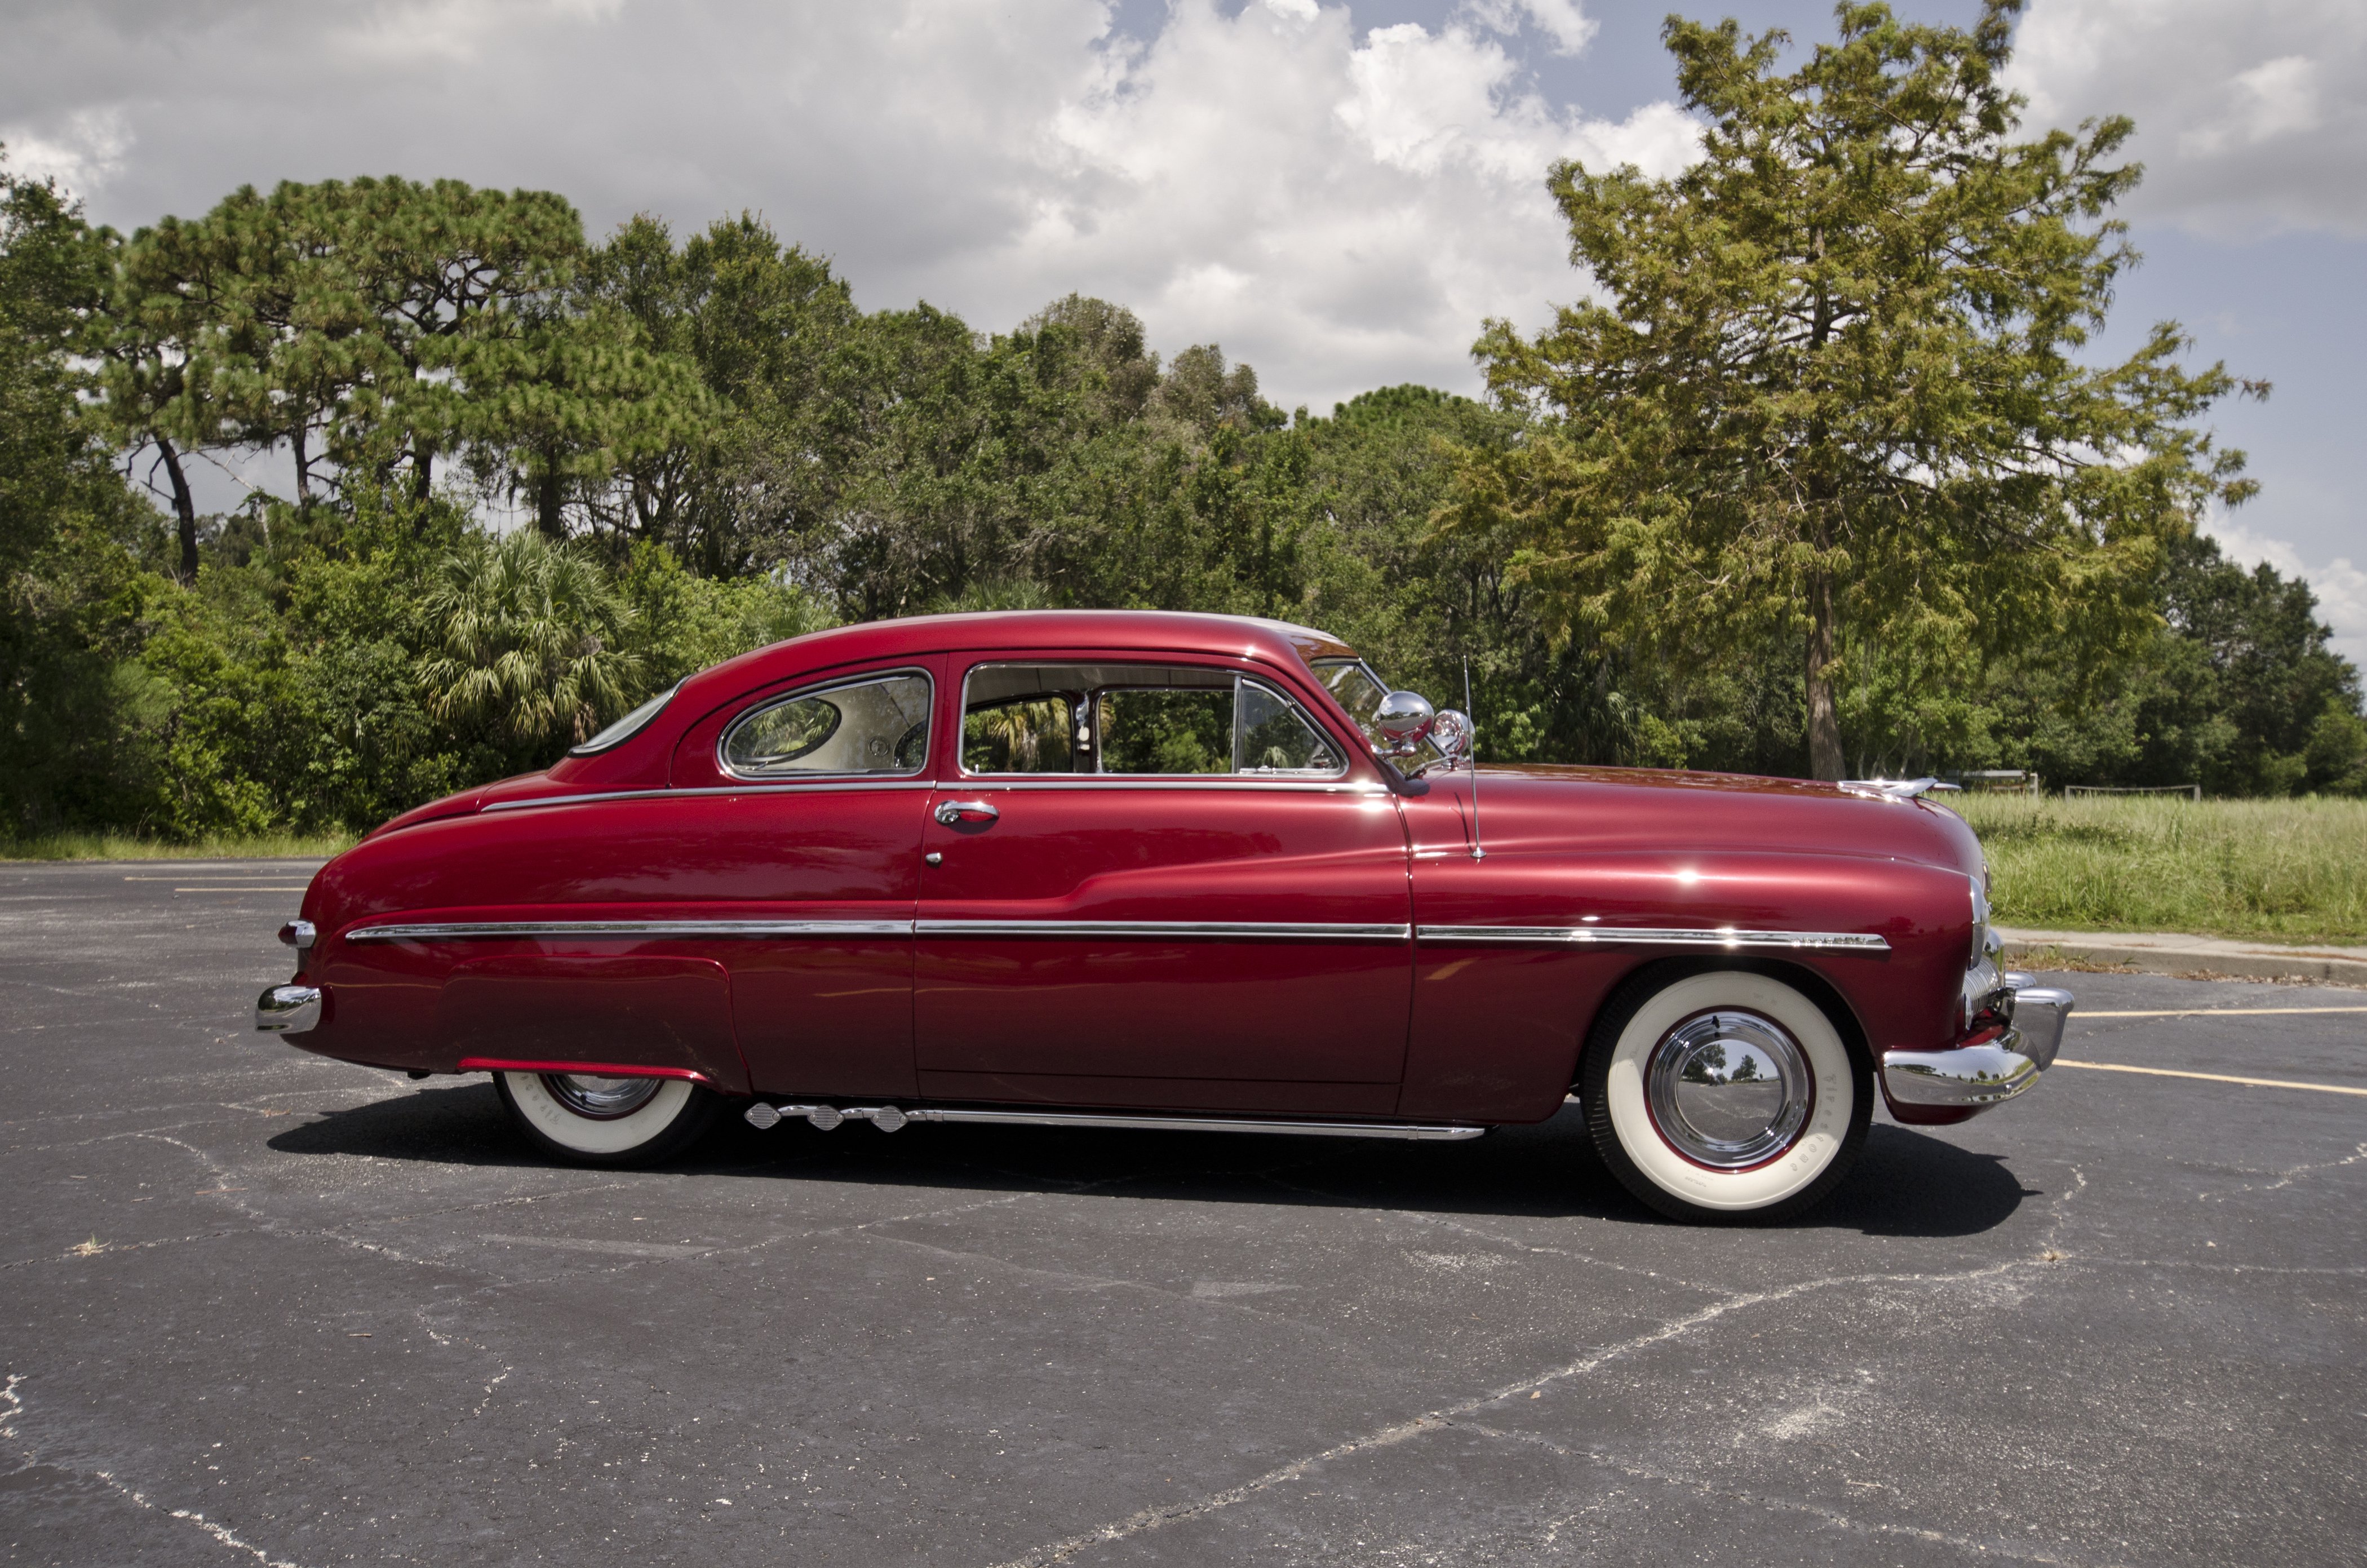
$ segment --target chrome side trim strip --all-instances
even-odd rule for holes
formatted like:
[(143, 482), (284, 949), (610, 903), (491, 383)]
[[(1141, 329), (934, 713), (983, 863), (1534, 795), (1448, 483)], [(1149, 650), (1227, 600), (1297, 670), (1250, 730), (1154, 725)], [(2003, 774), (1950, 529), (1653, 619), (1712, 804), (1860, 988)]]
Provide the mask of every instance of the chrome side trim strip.
[(916, 936), (949, 937), (1087, 937), (1403, 942), (1410, 938), (1413, 928), (1405, 925), (1266, 922), (1011, 920), (922, 919), (915, 922)]
[(896, 778), (842, 778), (825, 782), (769, 784), (753, 782), (730, 786), (642, 789), (508, 800), (491, 802), (480, 808), (481, 813), (620, 801), (784, 794), (830, 793), (857, 791), (929, 790), (937, 787), (935, 780)]
[(910, 937), (912, 922), (900, 920), (659, 920), (655, 921), (520, 921), (394, 924), (365, 927), (346, 933), (346, 940), (366, 941), (545, 937), (573, 938), (838, 938), (855, 937)]
[(1887, 952), (1890, 946), (1884, 936), (1864, 933), (1743, 930), (1730, 927), (1714, 929), (1617, 927), (1591, 926), (1419, 926), (1416, 939), (1426, 942), (1506, 944), (1566, 944), (1580, 946), (1671, 946), (1728, 949), (1811, 949)]
[(749, 1124), (764, 1130), (796, 1117), (826, 1131), (847, 1120), (863, 1119), (890, 1132), (913, 1121), (1128, 1130), (1210, 1131), (1451, 1142), (1467, 1141), (1483, 1136), (1489, 1129), (1476, 1125), (1288, 1120), (1276, 1119), (1155, 1114), (1128, 1114), (912, 1107), (845, 1107), (786, 1103), (776, 1106), (761, 1100), (742, 1113)]
[(523, 938), (817, 938), (923, 937), (951, 937), (1154, 938), (1297, 941), (1362, 941), (1598, 946), (1673, 946), (1730, 949), (1792, 949), (1887, 952), (1887, 939), (1874, 934), (1568, 926), (1412, 926), (1379, 923), (921, 919), (917, 920), (753, 920), (518, 921), (408, 923), (367, 926), (345, 933), (351, 941)]

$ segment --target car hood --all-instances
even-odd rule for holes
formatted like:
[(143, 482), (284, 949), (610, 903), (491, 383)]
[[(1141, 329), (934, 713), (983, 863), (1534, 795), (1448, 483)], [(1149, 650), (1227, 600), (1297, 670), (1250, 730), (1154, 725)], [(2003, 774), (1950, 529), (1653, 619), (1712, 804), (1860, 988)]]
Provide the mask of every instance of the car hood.
[[(1911, 861), (1980, 876), (1986, 868), (1977, 837), (1960, 816), (1928, 797), (1903, 801), (1808, 780), (1683, 770), (1531, 764), (1482, 767), (1476, 778), (1481, 839), (1491, 853), (1527, 850), (1614, 852), (1710, 850), (1836, 854)], [(1467, 790), (1472, 776), (1451, 776)]]

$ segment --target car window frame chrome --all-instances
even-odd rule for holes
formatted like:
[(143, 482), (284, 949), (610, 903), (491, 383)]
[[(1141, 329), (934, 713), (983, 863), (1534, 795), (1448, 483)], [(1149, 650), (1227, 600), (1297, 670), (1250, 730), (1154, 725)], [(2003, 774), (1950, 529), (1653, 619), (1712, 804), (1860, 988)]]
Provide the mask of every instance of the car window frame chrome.
[[(1352, 760), (1360, 746), (1345, 744), (1317, 710), (1272, 675), (1223, 661), (1221, 655), (1204, 665), (1184, 654), (1114, 651), (1109, 653), (1035, 657), (987, 656), (964, 667), (954, 717), (957, 744), (953, 778), (966, 785), (972, 780), (982, 788), (1162, 788), (1255, 787), (1334, 790), (1349, 786), (1359, 792), (1387, 793), (1387, 785), (1359, 785), (1352, 778)], [(1109, 774), (1103, 772), (1100, 703), (1095, 699), (1103, 691), (1165, 688), (1115, 686), (1093, 687), (1085, 691), (1093, 735), (1090, 744), (1094, 771), (1061, 773), (986, 773), (968, 770), (958, 743), (969, 714), (968, 686), (979, 672), (999, 666), (1054, 667), (1095, 663), (1119, 666), (1190, 668), (1222, 673), (1232, 677), (1231, 766), (1227, 772), (1197, 774)], [(1251, 770), (1241, 767), (1240, 689), (1245, 681), (1263, 687), (1322, 736), (1341, 760), (1333, 770)], [(1220, 689), (1211, 687), (1177, 689)]]

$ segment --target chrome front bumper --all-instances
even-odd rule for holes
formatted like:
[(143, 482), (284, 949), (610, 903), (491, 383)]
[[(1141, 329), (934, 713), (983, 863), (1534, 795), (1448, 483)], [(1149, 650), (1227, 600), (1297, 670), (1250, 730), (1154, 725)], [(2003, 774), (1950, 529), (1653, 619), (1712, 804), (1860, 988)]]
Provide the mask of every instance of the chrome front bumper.
[(255, 1005), (255, 1028), (266, 1032), (303, 1032), (317, 1027), (322, 1017), (323, 993), (316, 987), (292, 983), (271, 986), (263, 992)]
[(2003, 994), (1991, 1006), (2008, 1024), (2002, 1033), (1982, 1044), (1941, 1051), (1890, 1051), (1882, 1057), (1884, 1088), (1894, 1103), (1943, 1108), (1982, 1110), (2024, 1093), (2056, 1060), (2065, 1023), (2075, 1005), (2070, 992), (2033, 986), (2028, 974), (2010, 972), (2002, 975)]

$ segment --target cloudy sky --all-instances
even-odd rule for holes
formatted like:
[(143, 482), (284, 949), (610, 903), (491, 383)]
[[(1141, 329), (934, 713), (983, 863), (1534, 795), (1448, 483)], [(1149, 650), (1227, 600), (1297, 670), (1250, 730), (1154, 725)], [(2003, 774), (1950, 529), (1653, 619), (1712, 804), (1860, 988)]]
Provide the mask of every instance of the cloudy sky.
[[(0, 131), (16, 168), (60, 176), (99, 219), (126, 228), (204, 209), (238, 184), (384, 173), (563, 191), (596, 233), (643, 210), (686, 227), (745, 208), (836, 263), (868, 309), (929, 300), (991, 330), (1073, 289), (1133, 305), (1165, 351), (1209, 340), (1255, 365), (1270, 398), (1322, 410), (1362, 389), (1407, 381), (1475, 392), (1468, 346), (1486, 315), (1533, 324), (1582, 290), (1540, 181), (1556, 156), (1675, 168), (1692, 142), (1656, 32), (1664, 6), (1588, 0), (4, 0)], [(2114, 340), (2132, 344), (2152, 319), (2178, 318), (2198, 337), (2198, 357), (2277, 384), (2270, 403), (2224, 410), (2218, 430), (2252, 454), (2262, 498), (2213, 526), (2237, 553), (2307, 574), (2350, 654), (2367, 658), (2367, 532), (2353, 481), (2367, 351), (2367, 9), (2355, 0), (2031, 0), (2015, 69), (2034, 125), (2129, 112), (2148, 179), (2127, 211), (2148, 263), (2123, 290)], [(1830, 31), (1830, 6), (1809, 0), (1738, 0), (1697, 9), (1814, 40)], [(1968, 0), (1899, 0), (1908, 16), (1967, 22)]]

